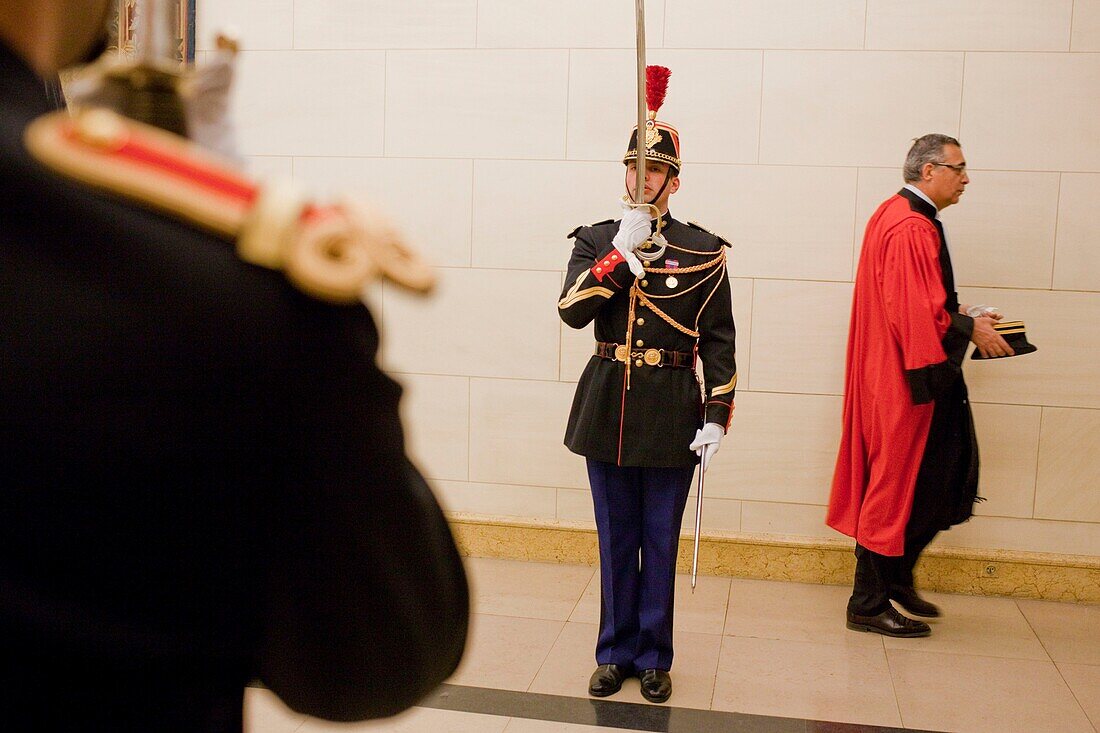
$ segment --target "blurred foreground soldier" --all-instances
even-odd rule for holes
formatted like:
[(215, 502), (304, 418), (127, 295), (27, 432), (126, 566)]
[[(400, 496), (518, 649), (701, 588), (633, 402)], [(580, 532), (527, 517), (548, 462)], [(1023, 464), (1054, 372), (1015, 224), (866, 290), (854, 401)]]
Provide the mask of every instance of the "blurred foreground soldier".
[(992, 309), (959, 305), (946, 237), (938, 212), (958, 201), (969, 181), (964, 157), (957, 139), (932, 133), (915, 140), (904, 165), (905, 187), (880, 206), (867, 225), (855, 285), (849, 338), (842, 437), (826, 523), (857, 541), (854, 589), (847, 610), (847, 628), (898, 637), (929, 636), (930, 625), (901, 614), (889, 602), (894, 600), (914, 616), (937, 617), (938, 607), (917, 595), (912, 572), (921, 552), (939, 532), (970, 518), (977, 493), (979, 460), (962, 364), (970, 340), (986, 358), (1012, 355), (1012, 350), (993, 326), (1002, 317)]
[[(627, 205), (622, 219), (577, 228), (564, 291), (558, 304), (560, 318), (572, 328), (581, 328), (594, 321), (595, 351), (579, 380), (564, 442), (573, 452), (586, 456), (599, 539), (601, 579), (601, 620), (596, 649), (597, 668), (590, 679), (589, 694), (600, 697), (618, 693), (624, 678), (637, 674), (645, 699), (663, 703), (672, 693), (674, 583), (681, 522), (696, 463), (705, 471), (732, 419), (736, 370), (734, 352), (735, 329), (726, 264), (726, 241), (698, 226), (677, 221), (668, 212), (668, 198), (680, 188), (679, 134), (672, 126), (656, 120), (668, 75), (651, 69), (647, 91), (650, 122), (640, 135), (646, 147), (645, 206)], [(635, 190), (637, 129), (625, 157), (627, 192)], [(695, 369), (697, 357), (702, 359), (707, 401), (703, 404)]]
[(0, 705), (6, 730), (241, 731), (243, 688), (256, 677), (297, 711), (339, 721), (390, 715), (412, 705), (456, 669), (465, 641), (469, 604), (463, 571), (445, 519), (424, 481), (406, 458), (398, 411), (399, 387), (376, 367), (377, 328), (358, 298), (366, 280), (379, 274), (418, 289), (431, 279), (378, 220), (349, 206), (314, 207), (285, 189), (265, 190), (180, 138), (97, 109), (54, 113), (43, 83), (61, 66), (81, 60), (103, 30), (110, 0), (40, 0), (0, 5), (0, 486)]

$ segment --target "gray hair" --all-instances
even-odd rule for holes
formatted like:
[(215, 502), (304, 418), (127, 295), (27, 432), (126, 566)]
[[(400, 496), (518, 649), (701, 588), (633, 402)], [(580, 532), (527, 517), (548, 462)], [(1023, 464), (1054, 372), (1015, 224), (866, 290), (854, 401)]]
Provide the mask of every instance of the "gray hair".
[(915, 139), (907, 155), (903, 170), (903, 178), (906, 183), (913, 183), (920, 180), (924, 165), (931, 162), (941, 162), (945, 145), (961, 146), (957, 139), (941, 134), (931, 133)]

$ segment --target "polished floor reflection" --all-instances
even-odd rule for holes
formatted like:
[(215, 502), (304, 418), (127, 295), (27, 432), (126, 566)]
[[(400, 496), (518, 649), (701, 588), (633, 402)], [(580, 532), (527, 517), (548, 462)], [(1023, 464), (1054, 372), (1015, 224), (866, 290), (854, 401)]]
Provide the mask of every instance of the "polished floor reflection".
[(929, 638), (898, 640), (845, 630), (843, 616), (848, 588), (700, 576), (694, 595), (685, 577), (678, 578), (673, 699), (664, 705), (651, 705), (642, 699), (636, 679), (627, 681), (619, 694), (597, 702), (586, 695), (599, 613), (598, 578), (590, 567), (468, 558), (474, 601), (474, 623), (464, 663), (446, 684), (419, 707), (391, 719), (360, 724), (331, 724), (291, 713), (266, 689), (246, 691), (247, 733), (314, 733), (325, 731), (428, 733), (583, 733), (609, 730), (686, 732), (719, 730), (746, 733), (883, 733), (896, 730), (971, 733), (1096, 733), (1100, 728), (1100, 607), (927, 593), (945, 611)]

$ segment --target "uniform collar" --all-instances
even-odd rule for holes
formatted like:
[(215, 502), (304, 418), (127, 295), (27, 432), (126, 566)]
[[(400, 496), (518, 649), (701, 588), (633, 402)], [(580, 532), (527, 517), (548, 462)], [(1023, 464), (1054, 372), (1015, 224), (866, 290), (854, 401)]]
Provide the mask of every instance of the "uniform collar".
[(922, 191), (912, 184), (907, 184), (898, 192), (910, 202), (911, 209), (925, 216), (930, 219), (939, 219), (939, 213), (937, 208), (930, 198)]
[[(671, 215), (670, 211), (666, 211), (661, 217), (662, 225), (662, 229), (667, 229), (674, 221)], [(656, 219), (651, 219), (651, 230), (654, 231), (656, 230)]]

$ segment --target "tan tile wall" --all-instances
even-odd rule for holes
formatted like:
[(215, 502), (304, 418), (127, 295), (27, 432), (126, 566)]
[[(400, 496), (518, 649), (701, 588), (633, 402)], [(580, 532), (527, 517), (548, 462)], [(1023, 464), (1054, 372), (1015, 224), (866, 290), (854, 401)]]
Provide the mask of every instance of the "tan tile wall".
[[(927, 0), (647, 0), (648, 60), (674, 69), (666, 114), (682, 130), (685, 170), (673, 211), (733, 240), (730, 275), (738, 327), (739, 396), (733, 428), (708, 477), (705, 528), (713, 534), (837, 539), (822, 523), (838, 435), (851, 286), (866, 220), (881, 201), (899, 188), (902, 159), (910, 139), (931, 130), (961, 136), (973, 176), (963, 203), (944, 212), (963, 301), (996, 304), (1010, 317), (1025, 319), (1039, 353), (1018, 360), (967, 365), (983, 457), (982, 503), (973, 521), (941, 536), (941, 546), (1098, 555), (1100, 545), (1100, 216), (1100, 0)], [(241, 149), (259, 176), (292, 176), (324, 197), (356, 190), (384, 207), (422, 251), (441, 267), (442, 284), (434, 300), (418, 301), (385, 286), (367, 293), (386, 340), (380, 358), (404, 385), (409, 448), (451, 512), (590, 527), (592, 510), (583, 461), (561, 445), (575, 380), (592, 352), (591, 329), (572, 331), (554, 312), (574, 226), (614, 217), (623, 187), (619, 159), (635, 115), (632, 3), (523, 0), (199, 0), (199, 48), (209, 48), (213, 29), (232, 24), (244, 40), (235, 106)]]

